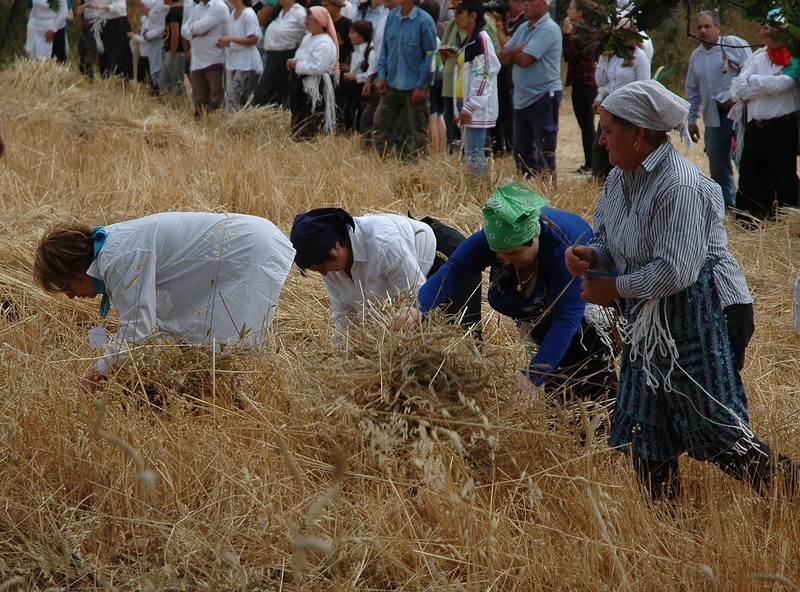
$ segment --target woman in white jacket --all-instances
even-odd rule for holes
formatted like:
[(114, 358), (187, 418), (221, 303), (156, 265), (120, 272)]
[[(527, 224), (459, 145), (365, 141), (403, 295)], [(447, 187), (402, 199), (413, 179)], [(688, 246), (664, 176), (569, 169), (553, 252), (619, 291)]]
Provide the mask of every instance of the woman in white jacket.
[(90, 391), (95, 389), (101, 376), (107, 373), (108, 365), (122, 362), (127, 344), (144, 340), (158, 330), (192, 343), (213, 346), (219, 344), (263, 346), (266, 329), (270, 326), (283, 285), (291, 267), (295, 252), (286, 236), (267, 219), (239, 214), (191, 213), (169, 212), (95, 228), (78, 224), (59, 225), (49, 230), (38, 243), (34, 265), (34, 276), (36, 283), (49, 293), (64, 293), (69, 297), (94, 298), (101, 294), (100, 314), (105, 317), (113, 305), (118, 314), (120, 328), (103, 357), (86, 372), (83, 383)]
[(33, 0), (27, 26), (27, 35), (24, 49), (29, 58), (42, 60), (49, 59), (53, 56), (53, 40), (57, 32), (65, 26), (68, 13), (67, 0), (58, 0), (54, 2), (47, 0)]
[(331, 16), (326, 9), (319, 6), (312, 6), (308, 12), (304, 23), (308, 33), (303, 39), (293, 59), (287, 60), (287, 68), (293, 72), (290, 81), (291, 132), (295, 138), (307, 138), (316, 135), (321, 127), (326, 132), (332, 131), (336, 121), (336, 108), (334, 90), (334, 84), (338, 84), (339, 73), (337, 36)]
[(458, 61), (460, 68), (453, 71), (455, 76), (461, 71), (463, 103), (455, 106), (456, 122), (461, 126), (467, 170), (474, 176), (480, 177), (484, 174), (487, 164), (486, 143), (487, 131), (495, 126), (498, 115), (498, 103), (497, 76), (501, 66), (490, 37), (483, 29), (485, 23), (483, 5), (480, 0), (462, 0), (456, 8), (454, 17), (459, 28), (466, 32), (465, 44), (458, 51)]

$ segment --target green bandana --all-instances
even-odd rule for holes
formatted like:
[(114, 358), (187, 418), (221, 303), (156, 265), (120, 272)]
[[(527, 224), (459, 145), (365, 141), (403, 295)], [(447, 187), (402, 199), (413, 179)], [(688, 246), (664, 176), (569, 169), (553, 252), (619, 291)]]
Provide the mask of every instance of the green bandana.
[(506, 249), (522, 245), (534, 238), (540, 232), (540, 223), (539, 219), (543, 207), (549, 203), (547, 199), (518, 182), (514, 181), (496, 189), (483, 208), (483, 213), (486, 223), (483, 230), (490, 248), (494, 251)]

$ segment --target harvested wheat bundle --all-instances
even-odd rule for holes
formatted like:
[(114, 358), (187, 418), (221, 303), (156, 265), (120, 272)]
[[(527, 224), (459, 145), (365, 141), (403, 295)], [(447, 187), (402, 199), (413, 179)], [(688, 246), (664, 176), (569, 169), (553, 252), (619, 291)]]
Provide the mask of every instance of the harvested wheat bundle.
[(375, 465), (387, 474), (401, 479), (422, 470), (428, 480), (436, 480), (440, 469), (446, 471), (446, 458), (454, 456), (475, 459), (493, 455), (496, 444), (489, 410), (499, 403), (493, 388), (496, 376), (504, 372), (501, 361), (490, 351), (481, 352), (473, 335), (435, 315), (415, 332), (404, 334), (387, 330), (393, 308), (387, 303), (377, 303), (368, 307), (366, 321), (349, 329), (346, 340), (346, 351), (333, 354), (325, 361), (332, 376), (347, 376), (348, 384), (336, 384), (336, 396), (328, 404), (332, 413), (346, 416), (357, 425), (365, 437)]
[(221, 352), (216, 352), (211, 348), (187, 344), (162, 333), (155, 333), (145, 340), (130, 346), (127, 358), (108, 378), (106, 388), (127, 401), (147, 404), (166, 412), (183, 414), (187, 413), (198, 414), (219, 409), (240, 409), (246, 406), (253, 393), (259, 391), (252, 383), (265, 381), (274, 388), (279, 388), (281, 381), (278, 371), (270, 372), (261, 363), (257, 367), (254, 361), (258, 353), (251, 349), (230, 347)]

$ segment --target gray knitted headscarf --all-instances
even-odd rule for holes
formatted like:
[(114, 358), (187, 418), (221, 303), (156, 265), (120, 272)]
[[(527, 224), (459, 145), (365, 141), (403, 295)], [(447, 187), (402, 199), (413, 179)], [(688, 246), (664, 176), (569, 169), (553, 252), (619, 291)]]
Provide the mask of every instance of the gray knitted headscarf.
[(691, 148), (691, 140), (688, 130), (687, 118), (689, 107), (689, 103), (676, 95), (654, 80), (641, 80), (630, 83), (608, 95), (602, 103), (602, 108), (611, 113), (639, 127), (659, 131), (667, 131), (677, 130), (686, 146)]

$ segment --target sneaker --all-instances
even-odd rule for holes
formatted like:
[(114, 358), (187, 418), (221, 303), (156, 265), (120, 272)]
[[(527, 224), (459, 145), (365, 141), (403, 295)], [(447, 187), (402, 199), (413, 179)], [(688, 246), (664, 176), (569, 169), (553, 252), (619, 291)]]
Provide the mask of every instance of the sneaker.
[(573, 171), (577, 174), (592, 175), (592, 169), (590, 166), (584, 165)]

